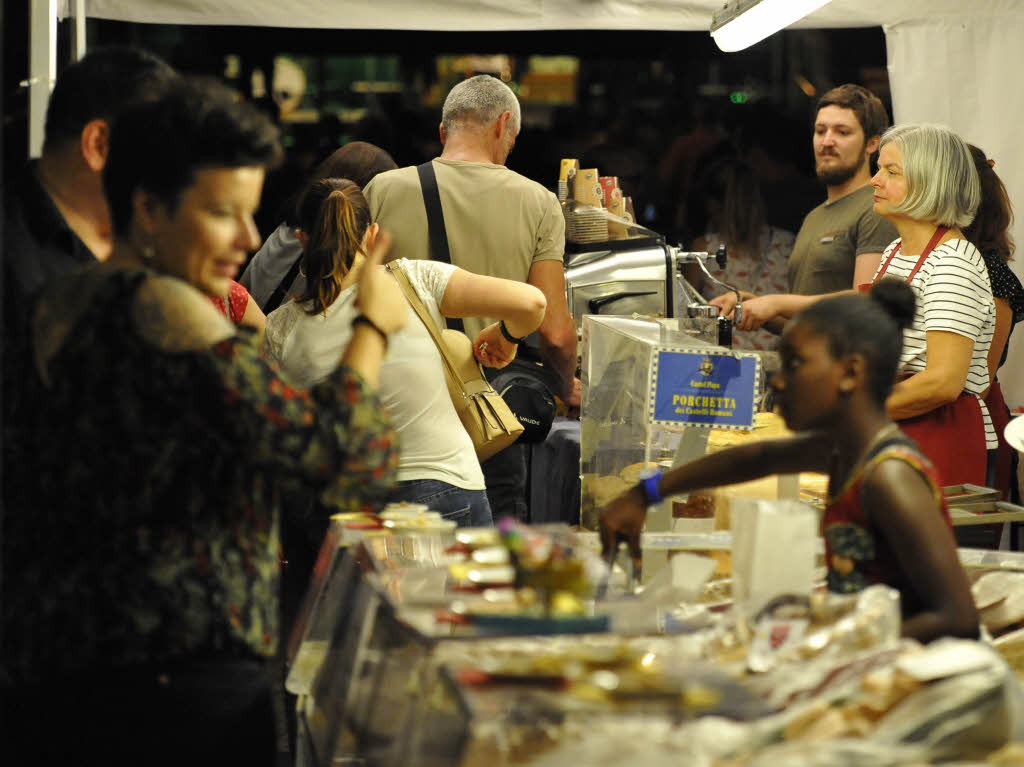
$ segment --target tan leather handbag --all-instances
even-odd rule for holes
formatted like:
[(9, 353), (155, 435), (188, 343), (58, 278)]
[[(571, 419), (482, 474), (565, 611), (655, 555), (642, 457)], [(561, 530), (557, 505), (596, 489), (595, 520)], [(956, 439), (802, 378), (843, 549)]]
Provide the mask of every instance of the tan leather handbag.
[(472, 342), (464, 333), (456, 330), (439, 330), (408, 278), (396, 261), (386, 265), (397, 281), (405, 296), (431, 335), (441, 355), (450, 396), (461, 421), (473, 443), (479, 460), (484, 461), (514, 442), (524, 431), (522, 424), (517, 420), (503, 399), (484, 377), (483, 370), (473, 353)]

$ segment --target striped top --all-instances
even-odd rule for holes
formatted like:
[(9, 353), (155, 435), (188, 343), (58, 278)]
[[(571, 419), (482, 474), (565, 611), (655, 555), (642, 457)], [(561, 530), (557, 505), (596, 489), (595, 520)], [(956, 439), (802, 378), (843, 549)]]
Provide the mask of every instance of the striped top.
[[(988, 411), (980, 396), (989, 386), (987, 356), (992, 339), (995, 321), (995, 308), (987, 269), (981, 253), (967, 240), (952, 239), (936, 247), (925, 261), (911, 283), (917, 302), (913, 325), (904, 331), (900, 373), (916, 373), (925, 370), (927, 358), (926, 335), (928, 331), (946, 331), (974, 340), (974, 347), (964, 390), (978, 396), (985, 424), (986, 446), (994, 450), (998, 444)], [(884, 276), (906, 279), (918, 261), (920, 254), (905, 254), (901, 249), (889, 265)], [(887, 246), (882, 259), (883, 265), (900, 239)]]

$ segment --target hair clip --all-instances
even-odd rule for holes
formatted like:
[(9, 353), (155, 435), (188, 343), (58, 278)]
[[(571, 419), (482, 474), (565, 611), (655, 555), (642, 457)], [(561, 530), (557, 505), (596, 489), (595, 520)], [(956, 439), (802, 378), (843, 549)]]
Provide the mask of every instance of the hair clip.
[(987, 162), (989, 166), (989, 167), (994, 168), (995, 166), (995, 160), (993, 159), (988, 159)]

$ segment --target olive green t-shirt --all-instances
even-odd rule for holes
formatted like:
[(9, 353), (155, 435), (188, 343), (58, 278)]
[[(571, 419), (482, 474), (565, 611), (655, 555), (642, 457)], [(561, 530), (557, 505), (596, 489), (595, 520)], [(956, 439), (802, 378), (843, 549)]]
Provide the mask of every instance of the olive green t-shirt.
[[(564, 219), (556, 196), (539, 184), (501, 165), (436, 158), (433, 163), (439, 190), (452, 263), (474, 273), (526, 282), (533, 262), (545, 260), (562, 260), (564, 249)], [(379, 174), (366, 186), (364, 193), (370, 205), (372, 219), (393, 236), (392, 258), (429, 259), (430, 251), (425, 207), (416, 167), (411, 166)], [(466, 333), (472, 338), (495, 318), (466, 318)]]
[(880, 253), (899, 236), (894, 226), (873, 211), (873, 187), (867, 185), (832, 202), (827, 201), (814, 209), (806, 216), (799, 231), (789, 260), (788, 277), (790, 294), (816, 295), (851, 289), (853, 284), (856, 256), (866, 253)]

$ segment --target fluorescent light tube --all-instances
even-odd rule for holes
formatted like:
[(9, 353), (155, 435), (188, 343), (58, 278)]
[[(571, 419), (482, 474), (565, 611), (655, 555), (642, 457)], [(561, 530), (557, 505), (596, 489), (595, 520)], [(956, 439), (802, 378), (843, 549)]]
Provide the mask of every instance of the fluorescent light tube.
[(737, 51), (749, 47), (779, 30), (786, 27), (828, 3), (831, 0), (729, 0), (721, 12), (713, 17), (711, 33), (720, 49), (727, 52)]

